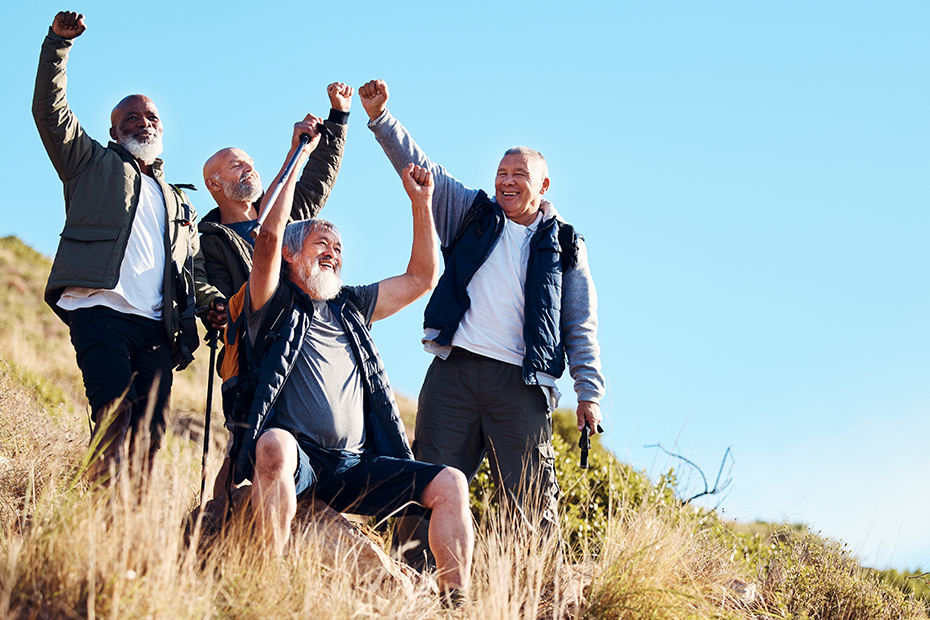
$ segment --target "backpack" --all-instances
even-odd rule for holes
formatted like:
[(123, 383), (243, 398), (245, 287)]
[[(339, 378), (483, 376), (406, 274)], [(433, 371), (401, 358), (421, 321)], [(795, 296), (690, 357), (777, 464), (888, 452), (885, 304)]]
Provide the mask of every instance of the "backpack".
[(253, 449), (262, 425), (254, 420), (249, 420), (250, 409), (258, 383), (257, 370), (267, 354), (271, 344), (279, 337), (279, 332), (291, 307), (292, 300), (287, 287), (280, 287), (267, 303), (271, 304), (261, 324), (254, 347), (248, 337), (245, 308), (247, 289), (247, 282), (229, 301), (227, 307), (228, 319), (224, 335), (224, 354), (218, 371), (223, 381), (221, 389), (223, 408), (226, 425), (232, 438), (230, 453), (230, 473), (227, 479), (227, 485), (238, 484), (252, 477), (254, 463)]

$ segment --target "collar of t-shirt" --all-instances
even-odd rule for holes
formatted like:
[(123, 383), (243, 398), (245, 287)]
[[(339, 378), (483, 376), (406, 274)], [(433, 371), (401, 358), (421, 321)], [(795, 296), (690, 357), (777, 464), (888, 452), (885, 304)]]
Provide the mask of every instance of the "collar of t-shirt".
[(245, 221), (228, 224), (227, 227), (231, 229), (253, 247), (254, 247), (254, 239), (252, 238), (250, 233), (255, 226), (255, 220), (247, 220)]

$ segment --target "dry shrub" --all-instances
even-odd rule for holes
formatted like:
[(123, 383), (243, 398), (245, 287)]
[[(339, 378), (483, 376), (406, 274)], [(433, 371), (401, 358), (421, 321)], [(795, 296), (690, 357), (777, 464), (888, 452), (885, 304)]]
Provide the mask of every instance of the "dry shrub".
[(874, 572), (863, 568), (848, 551), (845, 545), (827, 540), (806, 531), (787, 535), (772, 545), (772, 552), (766, 563), (762, 591), (770, 606), (789, 617), (816, 620), (926, 620), (928, 610), (919, 600), (885, 583)]
[(686, 508), (676, 510), (665, 505), (646, 504), (623, 511), (621, 518), (613, 522), (604, 542), (584, 617), (612, 619), (748, 618), (747, 603), (740, 595), (738, 588), (742, 581), (738, 569), (729, 559), (730, 551), (715, 542), (702, 517)]

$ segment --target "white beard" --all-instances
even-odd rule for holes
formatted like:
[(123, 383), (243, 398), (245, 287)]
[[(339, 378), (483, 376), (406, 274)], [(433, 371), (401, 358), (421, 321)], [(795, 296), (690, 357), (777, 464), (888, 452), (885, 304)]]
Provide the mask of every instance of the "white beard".
[(239, 182), (222, 182), (222, 187), (225, 197), (229, 200), (237, 202), (254, 202), (262, 195), (262, 189), (259, 181), (254, 184), (250, 181), (244, 181), (240, 180)]
[(312, 299), (323, 301), (334, 299), (339, 293), (342, 287), (342, 282), (340, 274), (327, 269), (320, 268), (316, 260), (300, 262), (296, 267), (297, 275)]
[(135, 158), (148, 164), (152, 163), (163, 152), (162, 135), (160, 131), (152, 132), (152, 136), (149, 140), (145, 141), (140, 140), (131, 134), (127, 134), (117, 131), (118, 143), (130, 153)]

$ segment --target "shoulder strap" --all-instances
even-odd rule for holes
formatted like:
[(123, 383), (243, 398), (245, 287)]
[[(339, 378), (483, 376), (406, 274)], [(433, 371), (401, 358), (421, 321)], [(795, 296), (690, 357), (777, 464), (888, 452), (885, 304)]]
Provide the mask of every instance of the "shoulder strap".
[(558, 239), (561, 250), (561, 267), (563, 273), (576, 266), (577, 262), (578, 249), (577, 240), (578, 235), (572, 225), (564, 222), (559, 222)]
[(289, 287), (285, 285), (279, 287), (268, 303), (270, 304), (267, 312), (260, 326), (251, 357), (255, 363), (261, 361), (271, 344), (280, 337), (279, 330), (287, 313), (294, 303), (294, 296), (290, 292)]
[(476, 232), (479, 237), (483, 234), (480, 221), (484, 216), (488, 207), (489, 197), (483, 190), (479, 190), (475, 199), (465, 214), (455, 235), (449, 245), (442, 248), (443, 260), (448, 261), (451, 254), (468, 229), (472, 226), (478, 223), (478, 228)]

